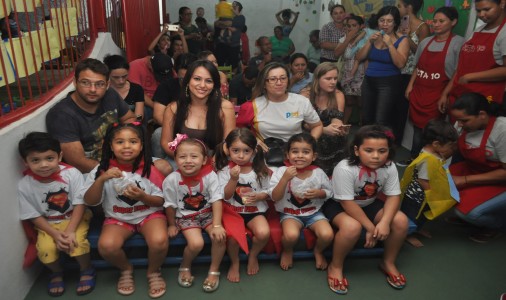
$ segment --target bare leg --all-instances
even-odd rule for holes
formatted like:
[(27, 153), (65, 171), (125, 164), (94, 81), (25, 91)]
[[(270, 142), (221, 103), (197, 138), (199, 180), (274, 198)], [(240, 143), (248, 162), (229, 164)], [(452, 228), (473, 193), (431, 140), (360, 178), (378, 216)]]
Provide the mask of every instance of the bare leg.
[[(209, 269), (209, 273), (214, 272), (219, 272), (220, 265), (224, 255), (226, 251), (226, 241), (221, 242), (213, 241), (212, 240), (211, 251), (211, 264)], [(210, 283), (210, 285), (212, 285), (217, 282), (219, 281), (219, 275), (215, 274), (214, 275), (208, 274), (206, 281)], [(206, 230), (210, 236), (210, 231), (212, 228), (212, 226), (207, 226)]]
[(133, 271), (133, 267), (128, 260), (124, 251), (122, 248), (124, 241), (128, 239), (133, 233), (127, 229), (118, 225), (112, 224), (104, 225), (98, 242), (98, 249), (101, 256), (107, 261), (120, 270), (121, 275), (119, 280), (117, 289), (120, 294), (128, 295), (134, 292), (135, 288), (132, 275)]
[[(202, 236), (202, 232), (200, 228), (193, 228), (182, 231), (187, 243), (183, 253), (183, 259), (181, 263), (181, 268), (187, 268), (190, 270), (192, 262), (196, 256), (200, 253), (204, 246), (204, 241)], [(191, 271), (181, 271), (181, 277), (184, 279), (190, 280), (191, 276)]]
[(161, 267), (167, 254), (169, 244), (168, 240), (167, 223), (166, 218), (155, 218), (148, 221), (142, 226), (141, 231), (145, 239), (148, 246), (148, 262), (147, 275), (149, 287), (149, 295), (152, 297), (159, 297), (165, 293), (166, 289), (166, 284), (161, 274)]
[[(89, 253), (74, 257), (78, 263), (80, 267), (81, 272), (92, 268), (91, 264), (90, 255)], [(84, 292), (90, 289), (92, 287), (90, 286), (84, 286), (82, 287), (78, 287), (77, 292)], [(80, 281), (83, 281), (92, 279), (92, 276), (88, 275), (84, 275), (80, 277)]]
[[(52, 273), (58, 273), (63, 271), (63, 270), (61, 266), (57, 259), (57, 261), (48, 264), (44, 264), (51, 270)], [(52, 294), (57, 294), (65, 292), (63, 287), (54, 287), (56, 288), (52, 288), (48, 291)], [(51, 283), (55, 283), (63, 281), (63, 277), (61, 276), (54, 276), (56, 277), (52, 277), (50, 281)]]
[(267, 221), (264, 216), (257, 216), (250, 221), (247, 225), (249, 229), (253, 232), (252, 245), (248, 258), (247, 275), (256, 275), (259, 271), (258, 255), (267, 244), (270, 236), (270, 229)]
[(385, 250), (382, 265), (383, 270), (396, 276), (400, 274), (395, 264), (396, 259), (406, 237), (408, 229), (408, 220), (406, 216), (401, 212), (397, 212), (392, 221), (391, 226), (391, 231), (389, 236), (384, 242)]
[(280, 266), (283, 270), (287, 270), (293, 266), (293, 248), (299, 239), (300, 233), (301, 228), (302, 230), (302, 225), (299, 221), (292, 219), (286, 219), (281, 222), (282, 228), (282, 242), (283, 248), (281, 256)]
[(330, 279), (331, 278), (341, 281), (344, 279), (343, 268), (345, 258), (355, 245), (360, 237), (362, 227), (359, 222), (344, 212), (340, 212), (332, 221), (332, 223), (338, 230), (334, 237), (333, 248), (333, 253), (331, 262), (328, 268), (328, 280), (329, 286), (332, 286), (337, 289), (342, 288), (342, 287), (333, 286), (335, 281)]
[(315, 269), (323, 270), (327, 269), (328, 264), (326, 259), (324, 255), (323, 256), (323, 251), (331, 244), (334, 237), (333, 231), (328, 221), (326, 220), (320, 220), (311, 225), (310, 228), (315, 234), (317, 238), (316, 244), (314, 248), (314, 253), (316, 262)]
[(239, 250), (239, 245), (235, 239), (231, 238), (231, 239), (227, 240), (227, 251), (230, 258), (231, 262), (227, 276), (227, 279), (231, 282), (232, 282), (236, 283), (240, 281), (240, 271)]

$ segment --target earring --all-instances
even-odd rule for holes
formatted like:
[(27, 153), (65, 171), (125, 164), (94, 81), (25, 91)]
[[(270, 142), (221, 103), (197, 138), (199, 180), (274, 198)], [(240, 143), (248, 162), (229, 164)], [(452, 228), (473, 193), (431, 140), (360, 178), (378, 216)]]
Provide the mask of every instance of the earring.
[(186, 93), (185, 91), (186, 97), (189, 97), (190, 96), (189, 91), (189, 87), (187, 84), (186, 89)]

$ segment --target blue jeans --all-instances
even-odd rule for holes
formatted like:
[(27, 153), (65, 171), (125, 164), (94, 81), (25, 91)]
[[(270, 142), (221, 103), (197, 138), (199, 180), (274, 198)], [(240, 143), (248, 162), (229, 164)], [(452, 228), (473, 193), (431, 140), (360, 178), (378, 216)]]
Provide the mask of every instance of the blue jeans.
[[(394, 113), (396, 109), (396, 103), (400, 96), (400, 85), (401, 75), (394, 75), (396, 76), (378, 77), (373, 77), (365, 76), (362, 85), (362, 101), (363, 125), (378, 124), (392, 128), (396, 124)], [(400, 141), (401, 137), (396, 136), (396, 140)]]
[(494, 229), (498, 229), (506, 231), (506, 191), (487, 201), (476, 207), (468, 213), (464, 214), (457, 210), (455, 210), (457, 216), (461, 218), (467, 222), (480, 227), (484, 227)]

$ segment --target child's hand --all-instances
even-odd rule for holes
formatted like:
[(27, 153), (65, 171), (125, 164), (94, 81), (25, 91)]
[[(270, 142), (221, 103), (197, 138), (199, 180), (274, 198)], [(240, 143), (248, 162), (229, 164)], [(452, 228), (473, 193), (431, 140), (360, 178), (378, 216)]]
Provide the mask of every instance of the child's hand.
[(239, 178), (240, 170), (241, 172), (241, 167), (238, 165), (234, 166), (234, 167), (230, 169), (230, 173), (231, 179), (237, 180)]
[(68, 253), (72, 253), (77, 246), (78, 248), (78, 242), (77, 244), (76, 236), (75, 232), (70, 232), (66, 233), (67, 238), (67, 242), (69, 246), (69, 250)]
[(174, 238), (179, 232), (179, 228), (178, 230), (177, 226), (173, 225), (169, 225), (168, 228), (168, 237), (170, 238)]
[(387, 222), (380, 221), (376, 226), (374, 232), (375, 238), (380, 241), (383, 241), (387, 239), (389, 235), (390, 231), (390, 224), (386, 223)]
[(214, 225), (211, 226), (213, 226), (210, 231), (211, 240), (214, 242), (219, 242), (219, 243), (227, 241), (226, 240), (226, 232), (223, 226), (214, 227)]
[(376, 246), (377, 241), (376, 237), (374, 235), (374, 231), (366, 231), (365, 241), (364, 248), (372, 248)]
[(106, 180), (114, 178), (120, 178), (124, 175), (122, 175), (122, 171), (120, 169), (116, 167), (112, 167), (103, 173), (99, 178), (104, 178), (102, 179)]
[(68, 241), (68, 236), (64, 232), (58, 231), (53, 235), (53, 236), (57, 249), (64, 252), (69, 253), (70, 249), (70, 244)]
[(289, 166), (285, 171), (282, 177), (283, 178), (288, 181), (294, 178), (297, 174), (297, 170), (295, 166)]
[(452, 178), (457, 188), (464, 187), (467, 183), (467, 181), (466, 176), (453, 176), (452, 174)]
[(125, 190), (123, 193), (123, 195), (131, 199), (142, 201), (143, 198), (146, 194), (143, 189), (133, 185), (129, 185)]
[(304, 198), (309, 199), (323, 198), (322, 196), (322, 192), (324, 194), (326, 193), (320, 189), (308, 189), (304, 194)]

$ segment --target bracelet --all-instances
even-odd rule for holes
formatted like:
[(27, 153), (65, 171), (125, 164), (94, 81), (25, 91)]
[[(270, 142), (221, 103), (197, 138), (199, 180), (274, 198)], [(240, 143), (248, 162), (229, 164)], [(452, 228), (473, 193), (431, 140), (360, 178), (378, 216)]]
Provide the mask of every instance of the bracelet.
[(213, 228), (218, 228), (223, 227), (221, 224), (219, 225), (213, 225)]
[(344, 112), (342, 111), (337, 111), (336, 116), (336, 118), (342, 121), (344, 118)]

